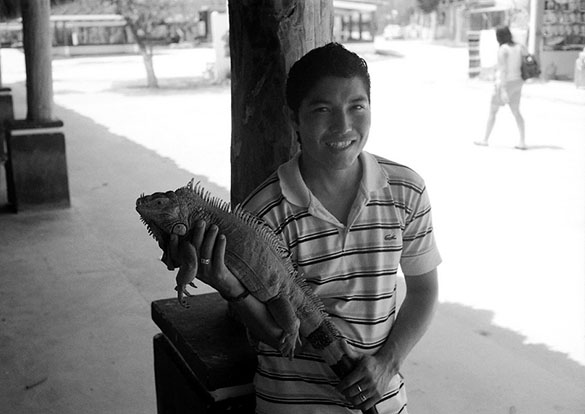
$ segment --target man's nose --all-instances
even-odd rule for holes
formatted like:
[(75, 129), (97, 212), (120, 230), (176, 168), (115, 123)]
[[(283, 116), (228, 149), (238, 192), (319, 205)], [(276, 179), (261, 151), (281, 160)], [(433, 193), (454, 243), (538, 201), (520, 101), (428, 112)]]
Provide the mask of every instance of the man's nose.
[(332, 127), (331, 129), (335, 132), (343, 134), (351, 130), (352, 126), (351, 119), (349, 115), (346, 111), (342, 110), (338, 110), (333, 112)]

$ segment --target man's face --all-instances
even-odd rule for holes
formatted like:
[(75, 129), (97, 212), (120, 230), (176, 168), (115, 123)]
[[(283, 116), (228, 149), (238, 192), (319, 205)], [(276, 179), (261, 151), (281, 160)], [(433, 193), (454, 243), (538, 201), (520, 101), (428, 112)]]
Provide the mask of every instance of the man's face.
[(302, 101), (298, 111), (298, 116), (293, 118), (293, 123), (300, 136), (303, 163), (308, 163), (311, 167), (340, 170), (353, 166), (367, 141), (371, 120), (371, 115), (369, 101), (363, 81), (359, 78), (325, 77), (318, 82)]

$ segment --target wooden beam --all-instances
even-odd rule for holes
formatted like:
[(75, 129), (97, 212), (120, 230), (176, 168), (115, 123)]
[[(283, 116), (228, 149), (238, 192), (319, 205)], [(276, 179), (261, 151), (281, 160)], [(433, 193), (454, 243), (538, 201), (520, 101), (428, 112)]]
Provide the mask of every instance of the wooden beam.
[(231, 182), (231, 205), (239, 203), (281, 164), (289, 159), (298, 149), (296, 138), (288, 123), (284, 93), (287, 72), (291, 65), (308, 51), (332, 41), (333, 35), (333, 9), (332, 0), (267, 0), (257, 1), (229, 0), (232, 111)]

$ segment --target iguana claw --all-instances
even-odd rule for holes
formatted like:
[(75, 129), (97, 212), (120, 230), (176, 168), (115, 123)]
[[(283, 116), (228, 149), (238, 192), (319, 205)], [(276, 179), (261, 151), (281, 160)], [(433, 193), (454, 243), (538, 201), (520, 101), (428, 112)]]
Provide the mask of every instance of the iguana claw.
[(197, 253), (194, 247), (191, 243), (182, 243), (179, 247), (179, 253), (181, 256), (181, 265), (177, 274), (176, 279), (177, 286), (174, 288), (178, 293), (178, 298), (181, 305), (187, 308), (186, 303), (184, 300), (184, 295), (189, 297), (193, 296), (187, 291), (187, 285), (197, 288), (193, 281), (197, 273), (198, 268)]
[(296, 333), (292, 334), (284, 333), (280, 339), (279, 350), (283, 356), (288, 357), (290, 361), (294, 359), (294, 354), (297, 344), (302, 346), (301, 340), (297, 331)]
[(181, 306), (185, 308), (189, 308), (190, 307), (186, 301), (184, 299), (185, 296), (190, 297), (194, 296), (189, 292), (187, 291), (186, 286), (182, 286), (178, 285), (174, 288), (178, 293), (178, 300)]

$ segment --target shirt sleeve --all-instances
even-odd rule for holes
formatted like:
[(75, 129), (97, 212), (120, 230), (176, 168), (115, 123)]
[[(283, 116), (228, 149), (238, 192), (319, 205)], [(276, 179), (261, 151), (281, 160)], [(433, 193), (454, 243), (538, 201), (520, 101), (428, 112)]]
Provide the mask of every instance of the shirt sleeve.
[(403, 250), (400, 262), (401, 267), (404, 274), (410, 276), (421, 275), (429, 272), (436, 268), (441, 262), (441, 258), (435, 240), (435, 235), (432, 220), (431, 207), (426, 187), (424, 187), (420, 193), (413, 192), (410, 201), (410, 211), (408, 215), (403, 234)]

